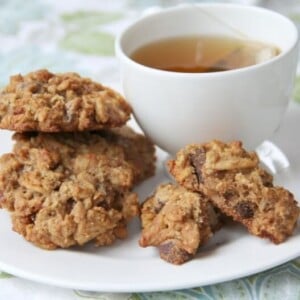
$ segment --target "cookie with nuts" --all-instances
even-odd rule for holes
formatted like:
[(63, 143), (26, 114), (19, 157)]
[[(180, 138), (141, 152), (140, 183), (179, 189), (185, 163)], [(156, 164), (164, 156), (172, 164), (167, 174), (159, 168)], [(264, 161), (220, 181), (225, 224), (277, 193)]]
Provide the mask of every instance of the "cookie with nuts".
[(161, 258), (173, 264), (181, 264), (191, 259), (196, 253), (199, 247), (206, 242), (221, 225), (218, 214), (208, 200), (208, 199), (201, 194), (189, 191), (182, 187), (171, 184), (162, 184), (156, 190), (154, 194), (144, 201), (141, 207), (142, 232), (139, 242), (140, 246), (144, 247), (153, 246), (158, 247)]
[(49, 132), (64, 132), (92, 130), (115, 127), (124, 125), (129, 118), (131, 113), (131, 108), (121, 95), (113, 90), (87, 78), (83, 78), (75, 73), (68, 73), (54, 74), (46, 70), (39, 70), (23, 76), (19, 75), (12, 76), (8, 85), (0, 92), (0, 128), (22, 132), (32, 131)]
[[(82, 245), (92, 240), (98, 245), (108, 245), (118, 238), (125, 238), (127, 234), (127, 222), (139, 213), (139, 207), (137, 195), (131, 190), (135, 184), (153, 174), (154, 170), (154, 147), (145, 137), (128, 128), (121, 128), (115, 131), (110, 132), (106, 130), (94, 132), (72, 133), (18, 133), (14, 135), (15, 144), (12, 153), (4, 154), (0, 159), (0, 205), (11, 212), (13, 229), (22, 235), (29, 241), (44, 249), (66, 248), (76, 245)], [(132, 157), (130, 151), (131, 147), (133, 151), (141, 151), (140, 158)]]

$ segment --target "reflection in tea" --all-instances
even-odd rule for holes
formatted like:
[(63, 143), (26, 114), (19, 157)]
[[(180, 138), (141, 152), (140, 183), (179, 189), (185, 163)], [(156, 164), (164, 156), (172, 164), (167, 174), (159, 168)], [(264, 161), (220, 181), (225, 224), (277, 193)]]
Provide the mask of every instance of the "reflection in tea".
[(239, 39), (223, 36), (183, 36), (155, 41), (139, 48), (132, 53), (131, 58), (135, 61), (143, 65), (154, 68), (169, 71), (178, 72), (195, 73), (214, 72), (223, 71), (241, 68), (257, 64), (278, 55), (280, 51), (277, 47), (256, 41), (243, 39)]

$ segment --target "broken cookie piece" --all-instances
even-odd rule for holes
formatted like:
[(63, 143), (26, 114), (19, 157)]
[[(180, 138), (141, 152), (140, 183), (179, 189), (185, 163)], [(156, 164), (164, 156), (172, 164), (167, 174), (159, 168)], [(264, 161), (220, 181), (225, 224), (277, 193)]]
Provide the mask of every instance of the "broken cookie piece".
[(170, 184), (163, 184), (158, 187), (153, 196), (149, 197), (142, 205), (141, 209), (142, 233), (139, 242), (141, 247), (154, 246), (158, 247), (161, 258), (173, 264), (181, 264), (192, 258), (196, 253), (199, 247), (209, 239), (220, 226), (218, 215), (205, 197), (198, 193), (191, 192), (182, 187)]
[(274, 186), (272, 176), (259, 166), (259, 160), (255, 152), (247, 152), (242, 146), (241, 142), (224, 143), (220, 141), (213, 141), (209, 143), (189, 145), (177, 153), (175, 160), (169, 161), (169, 170), (179, 184), (192, 191), (201, 192), (207, 196), (213, 204), (223, 213), (246, 226), (250, 233), (264, 238), (268, 238), (273, 242), (277, 244), (282, 242), (288, 238), (293, 232), (296, 226), (299, 215), (299, 208), (293, 194), (281, 187)]

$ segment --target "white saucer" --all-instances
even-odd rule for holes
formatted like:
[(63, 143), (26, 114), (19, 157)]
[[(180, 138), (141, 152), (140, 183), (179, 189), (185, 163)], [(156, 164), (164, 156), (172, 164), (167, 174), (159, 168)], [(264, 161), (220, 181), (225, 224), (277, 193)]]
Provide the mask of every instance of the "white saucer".
[[(124, 241), (119, 241), (111, 247), (95, 248), (92, 244), (82, 248), (75, 248), (68, 250), (60, 250), (50, 251), (42, 250), (25, 241), (22, 237), (12, 231), (9, 217), (6, 211), (0, 210), (0, 269), (14, 275), (40, 282), (58, 286), (92, 291), (115, 292), (134, 292), (171, 290), (187, 288), (222, 282), (259, 272), (283, 263), (300, 255), (300, 225), (293, 236), (281, 245), (274, 245), (268, 241), (249, 235), (242, 226), (234, 225), (225, 228), (218, 232), (205, 247), (201, 249), (195, 259), (181, 266), (173, 266), (161, 260), (155, 248), (140, 248), (137, 243), (139, 236), (139, 224), (136, 219), (130, 226), (130, 237)], [(281, 127), (273, 141), (281, 148), (289, 160), (290, 166), (275, 175), (276, 184), (283, 185), (295, 194), (296, 199), (300, 199), (300, 142), (298, 129), (300, 124), (300, 105), (292, 104)], [(158, 151), (158, 167), (156, 176), (144, 183), (137, 189), (142, 199), (152, 192), (157, 184), (168, 179), (165, 175), (162, 162), (167, 156), (164, 152)], [(1, 132), (1, 154), (10, 151), (11, 146), (10, 133)]]

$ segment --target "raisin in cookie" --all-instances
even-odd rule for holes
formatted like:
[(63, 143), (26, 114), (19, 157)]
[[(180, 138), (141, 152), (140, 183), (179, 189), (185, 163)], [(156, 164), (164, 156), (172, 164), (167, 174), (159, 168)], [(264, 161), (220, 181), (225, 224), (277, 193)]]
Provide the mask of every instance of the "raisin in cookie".
[(212, 235), (214, 231), (220, 227), (218, 216), (211, 205), (206, 198), (198, 193), (191, 192), (182, 187), (170, 184), (164, 184), (159, 186), (153, 196), (149, 197), (142, 205), (141, 210), (141, 218), (143, 230), (139, 242), (140, 246), (144, 247), (151, 246), (157, 246), (159, 250), (161, 258), (173, 264), (181, 264), (192, 258), (200, 246), (208, 240)]
[(87, 78), (83, 78), (75, 73), (54, 74), (44, 70), (39, 70), (28, 74), (24, 76), (20, 75), (12, 76), (9, 83), (3, 90), (0, 95), (0, 128), (12, 130), (20, 132), (31, 131), (53, 132), (70, 131), (81, 131), (115, 127), (123, 125), (129, 119), (131, 112), (130, 107), (121, 95), (111, 89), (94, 82)]
[(55, 134), (39, 133), (18, 133), (14, 135), (15, 145), (12, 153), (4, 154), (0, 159), (0, 205), (11, 212), (14, 230), (21, 234), (29, 241), (45, 249), (53, 249), (59, 247), (65, 248), (75, 245), (82, 245), (92, 240), (98, 245), (109, 245), (117, 238), (125, 238), (127, 233), (126, 225), (131, 218), (138, 215), (139, 209), (137, 195), (131, 191), (135, 180), (134, 165), (126, 160), (126, 154), (123, 147), (97, 134), (85, 132), (86, 133), (59, 133)]
[(273, 186), (273, 177), (259, 166), (259, 160), (257, 156), (254, 152), (248, 152), (243, 149), (241, 142), (224, 143), (219, 141), (213, 141), (209, 143), (189, 145), (177, 153), (176, 158), (169, 162), (169, 170), (179, 184), (193, 191), (200, 191), (210, 198), (213, 204), (221, 210), (222, 212), (245, 225), (252, 234), (262, 237), (268, 238), (273, 242), (277, 244), (283, 242), (287, 237), (291, 235), (296, 225), (299, 214), (299, 208), (292, 194), (284, 188)]

